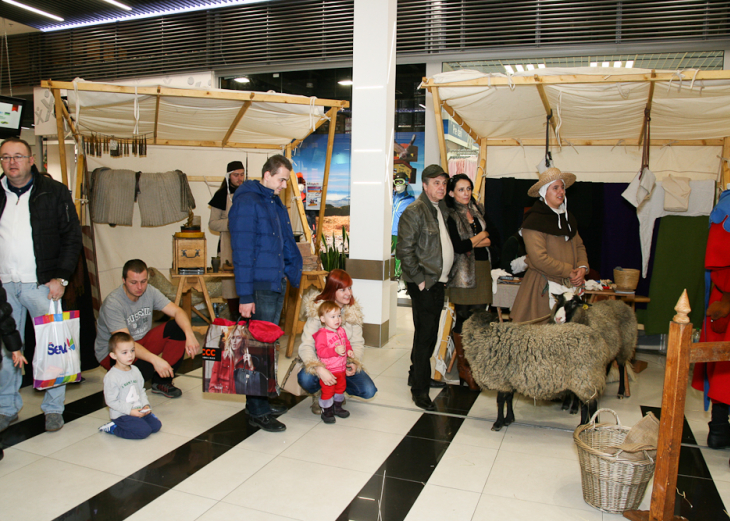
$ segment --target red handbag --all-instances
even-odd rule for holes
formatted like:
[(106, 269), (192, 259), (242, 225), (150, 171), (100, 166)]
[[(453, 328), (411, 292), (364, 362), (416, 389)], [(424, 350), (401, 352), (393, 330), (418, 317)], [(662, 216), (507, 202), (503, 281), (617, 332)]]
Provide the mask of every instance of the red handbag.
[[(284, 331), (279, 326), (267, 321), (257, 320), (244, 320), (242, 321), (247, 322), (247, 326), (249, 331), (256, 341), (267, 343), (275, 343), (280, 337), (284, 335)], [(232, 326), (236, 325), (236, 322), (221, 318), (216, 318), (213, 323), (214, 325)]]

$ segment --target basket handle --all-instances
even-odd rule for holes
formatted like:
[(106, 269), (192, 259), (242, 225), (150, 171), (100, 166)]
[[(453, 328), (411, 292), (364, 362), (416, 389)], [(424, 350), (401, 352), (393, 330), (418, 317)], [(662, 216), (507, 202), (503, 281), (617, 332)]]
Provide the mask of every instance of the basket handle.
[(591, 418), (590, 423), (594, 425), (595, 425), (596, 419), (601, 412), (610, 412), (614, 417), (618, 426), (622, 426), (618, 416), (616, 412), (610, 409), (606, 408), (603, 408), (596, 411)]

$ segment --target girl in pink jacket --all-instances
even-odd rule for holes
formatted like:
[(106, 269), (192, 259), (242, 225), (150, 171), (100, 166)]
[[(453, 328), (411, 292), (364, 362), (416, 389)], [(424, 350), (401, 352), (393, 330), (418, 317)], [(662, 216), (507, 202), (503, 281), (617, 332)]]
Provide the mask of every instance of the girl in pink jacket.
[(353, 352), (345, 331), (341, 326), (342, 321), (340, 305), (332, 301), (324, 301), (319, 305), (318, 312), (322, 327), (313, 336), (317, 356), (336, 379), (335, 385), (327, 385), (320, 379), (322, 392), (319, 402), (322, 411), (320, 416), (324, 422), (330, 424), (336, 421), (335, 416), (346, 418), (351, 414), (342, 407), (344, 400), (344, 392), (346, 388), (346, 366), (348, 357), (353, 357)]

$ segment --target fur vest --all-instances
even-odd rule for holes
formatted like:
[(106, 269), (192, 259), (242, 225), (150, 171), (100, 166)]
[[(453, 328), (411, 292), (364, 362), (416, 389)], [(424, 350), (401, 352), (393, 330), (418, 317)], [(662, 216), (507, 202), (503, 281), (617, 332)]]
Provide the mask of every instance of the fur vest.
[[(317, 356), (313, 336), (321, 327), (318, 312), (319, 303), (314, 300), (321, 292), (316, 289), (311, 289), (303, 296), (302, 305), (302, 313), (299, 319), (306, 320), (302, 333), (298, 354), (304, 364), (305, 370), (311, 374), (316, 374), (316, 367), (324, 365)], [(361, 362), (364, 352), (364, 339), (362, 333), (362, 327), (364, 319), (364, 315), (361, 307), (353, 297), (351, 304), (342, 308), (342, 327), (345, 331), (352, 348), (354, 357), (347, 359), (356, 366), (358, 372), (363, 369)]]
[[(476, 264), (473, 250), (463, 254), (455, 254), (450, 276), (448, 287), (463, 288), (477, 288), (476, 273)], [(483, 206), (471, 199), (468, 206), (456, 203), (451, 211), (449, 216), (456, 224), (459, 235), (462, 240), (467, 240), (474, 236), (474, 234), (466, 215), (467, 209), (471, 212), (472, 218), (480, 223), (482, 230), (487, 230), (485, 219), (483, 218), (484, 212)]]

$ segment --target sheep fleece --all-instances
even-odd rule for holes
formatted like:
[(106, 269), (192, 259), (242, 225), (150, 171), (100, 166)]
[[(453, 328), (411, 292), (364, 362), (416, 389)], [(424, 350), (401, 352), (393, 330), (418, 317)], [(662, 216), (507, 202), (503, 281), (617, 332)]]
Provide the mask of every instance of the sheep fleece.
[(597, 398), (605, 389), (607, 364), (614, 358), (603, 338), (588, 326), (572, 323), (560, 325), (518, 325), (506, 323), (493, 323), (491, 315), (485, 312), (478, 312), (464, 323), (462, 334), (465, 355), (471, 366), (473, 377), (482, 388), (506, 392), (516, 391), (527, 396), (543, 400), (553, 399), (566, 390), (572, 390), (584, 403)]

